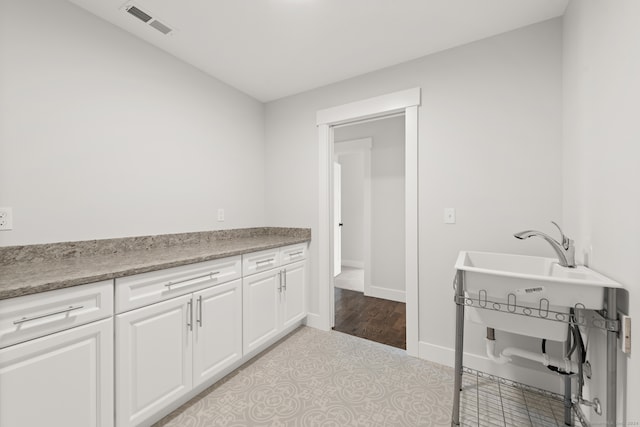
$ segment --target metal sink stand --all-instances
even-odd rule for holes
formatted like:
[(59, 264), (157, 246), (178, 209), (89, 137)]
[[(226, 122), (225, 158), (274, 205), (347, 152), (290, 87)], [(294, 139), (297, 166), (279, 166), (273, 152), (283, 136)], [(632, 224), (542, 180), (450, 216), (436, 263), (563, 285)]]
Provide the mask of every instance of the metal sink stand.
[[(481, 291), (478, 299), (465, 296), (464, 271), (457, 270), (454, 283), (456, 310), (456, 323), (454, 393), (451, 426), (460, 426), (460, 400), (464, 368), (463, 363), (464, 329), (464, 310), (465, 306), (499, 311), (516, 315), (522, 315), (554, 321), (576, 324), (580, 326), (588, 326), (582, 315), (577, 321), (570, 320), (566, 313), (556, 313), (549, 310), (544, 311), (516, 304), (515, 295), (511, 294), (509, 303), (489, 301), (486, 291)], [(606, 369), (606, 427), (616, 427), (617, 363), (617, 338), (619, 327), (619, 323), (617, 319), (617, 301), (615, 288), (606, 288), (606, 306), (602, 313), (594, 311), (596, 319), (591, 322), (590, 326), (606, 330), (607, 334)], [(572, 425), (571, 411), (573, 405), (571, 399), (571, 378), (565, 378), (565, 393), (564, 397), (565, 405), (564, 419), (565, 425)], [(575, 308), (585, 310), (578, 303)], [(549, 301), (545, 300), (548, 308)], [(549, 314), (555, 314), (551, 318)]]

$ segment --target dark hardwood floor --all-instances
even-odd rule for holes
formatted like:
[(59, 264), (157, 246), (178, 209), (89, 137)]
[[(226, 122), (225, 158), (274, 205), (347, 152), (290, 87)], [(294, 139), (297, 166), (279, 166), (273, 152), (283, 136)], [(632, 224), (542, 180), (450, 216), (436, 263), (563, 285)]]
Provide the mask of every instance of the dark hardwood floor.
[(405, 303), (396, 302), (367, 296), (360, 292), (335, 288), (335, 325), (334, 330), (400, 348), (406, 350), (406, 314)]

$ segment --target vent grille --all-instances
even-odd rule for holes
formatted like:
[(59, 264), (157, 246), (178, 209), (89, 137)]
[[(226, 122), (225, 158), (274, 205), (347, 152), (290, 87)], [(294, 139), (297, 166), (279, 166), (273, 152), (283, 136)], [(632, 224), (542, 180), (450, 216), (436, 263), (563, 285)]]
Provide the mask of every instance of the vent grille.
[(130, 4), (124, 7), (127, 13), (134, 16), (163, 34), (167, 35), (175, 31), (174, 29), (165, 24), (161, 22), (150, 14), (140, 9), (139, 7)]
[(160, 22), (160, 21), (155, 20), (149, 24), (152, 27), (156, 29), (166, 35), (172, 31), (173, 30), (169, 27)]
[(134, 6), (131, 6), (125, 10), (132, 15), (136, 17), (146, 23), (152, 19), (152, 17), (138, 8)]

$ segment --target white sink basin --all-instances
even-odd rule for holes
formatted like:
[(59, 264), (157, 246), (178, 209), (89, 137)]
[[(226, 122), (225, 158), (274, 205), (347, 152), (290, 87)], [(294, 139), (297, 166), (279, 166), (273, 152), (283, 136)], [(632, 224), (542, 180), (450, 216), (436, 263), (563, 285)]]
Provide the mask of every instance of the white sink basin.
[[(592, 309), (602, 309), (605, 288), (620, 288), (620, 284), (586, 267), (567, 268), (560, 266), (555, 258), (481, 252), (460, 251), (455, 268), (464, 272), (465, 297), (477, 300), (468, 310), (470, 319), (494, 328), (516, 333), (561, 341), (565, 340), (567, 328), (565, 323), (538, 318), (540, 314), (548, 319), (557, 320), (565, 320), (569, 318), (557, 313), (567, 314), (572, 307)], [(489, 309), (497, 302), (501, 311), (514, 311), (522, 313), (522, 308), (514, 309), (514, 305), (531, 308), (524, 313), (532, 313), (531, 317), (484, 309), (473, 308), (484, 300), (488, 300)]]

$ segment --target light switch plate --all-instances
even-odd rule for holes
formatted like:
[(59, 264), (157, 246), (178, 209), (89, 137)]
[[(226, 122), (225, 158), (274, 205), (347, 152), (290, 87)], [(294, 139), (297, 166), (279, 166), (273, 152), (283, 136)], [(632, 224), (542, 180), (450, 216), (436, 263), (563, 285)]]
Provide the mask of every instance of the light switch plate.
[(217, 212), (217, 220), (220, 221), (224, 221), (225, 219), (225, 214), (224, 209), (220, 208), (219, 208)]
[(444, 223), (449, 224), (455, 224), (456, 222), (456, 217), (455, 208), (445, 208), (444, 211)]

